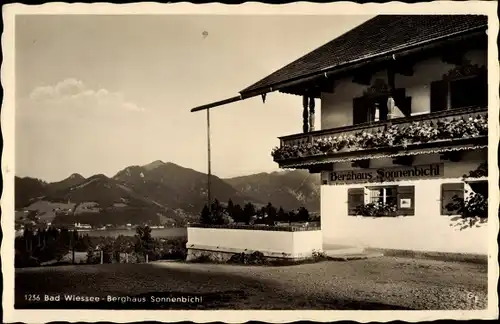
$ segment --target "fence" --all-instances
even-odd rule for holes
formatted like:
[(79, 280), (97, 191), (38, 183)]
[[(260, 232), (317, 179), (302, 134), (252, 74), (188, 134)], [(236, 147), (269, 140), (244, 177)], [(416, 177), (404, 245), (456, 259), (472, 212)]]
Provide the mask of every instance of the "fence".
[(127, 253), (115, 251), (107, 251), (99, 250), (97, 251), (91, 251), (87, 252), (86, 263), (91, 264), (101, 264), (108, 263), (106, 264), (115, 263), (146, 263), (150, 261), (148, 255), (144, 256), (144, 254), (132, 252), (133, 253)]

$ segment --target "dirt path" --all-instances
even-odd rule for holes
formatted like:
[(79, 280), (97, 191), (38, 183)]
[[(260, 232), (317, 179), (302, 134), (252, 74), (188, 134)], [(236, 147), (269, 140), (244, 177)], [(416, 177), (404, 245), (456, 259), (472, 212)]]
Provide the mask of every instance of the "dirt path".
[[(72, 266), (16, 269), (16, 302), (20, 307), (29, 305), (24, 299), (25, 293), (71, 293), (83, 295), (144, 296), (168, 294), (174, 292), (178, 294), (201, 294), (208, 297), (204, 299), (204, 305), (194, 306), (200, 308), (241, 309), (480, 309), (486, 307), (487, 284), (487, 265), (386, 257), (346, 262), (325, 262), (282, 267), (270, 267), (198, 264), (189, 264), (177, 262), (158, 262), (147, 264), (121, 264)], [(157, 304), (156, 308), (172, 307)]]

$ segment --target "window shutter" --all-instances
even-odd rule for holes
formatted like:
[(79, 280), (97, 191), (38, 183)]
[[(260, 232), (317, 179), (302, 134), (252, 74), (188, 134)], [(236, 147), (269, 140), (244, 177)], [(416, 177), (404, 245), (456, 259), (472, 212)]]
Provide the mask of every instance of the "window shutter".
[(430, 106), (431, 112), (435, 112), (439, 111), (446, 110), (448, 105), (448, 83), (445, 81), (435, 81), (431, 83), (430, 96)]
[(353, 101), (353, 125), (364, 123), (368, 121), (368, 114), (366, 102), (365, 98), (361, 97), (359, 98), (354, 98)]
[(448, 204), (453, 202), (453, 198), (455, 195), (463, 199), (464, 197), (464, 183), (445, 183), (441, 185), (441, 215), (448, 215), (453, 214), (453, 211), (449, 211), (446, 207)]
[(399, 88), (394, 90), (394, 98), (396, 106), (398, 106), (401, 110), (401, 107), (405, 97), (406, 97), (406, 90), (403, 88)]
[(401, 106), (399, 106), (399, 107), (406, 117), (411, 116), (411, 111), (412, 97), (405, 97), (402, 102)]
[[(397, 200), (398, 214), (401, 215), (414, 215), (415, 213), (415, 201), (414, 186), (398, 186), (397, 191)], [(410, 199), (411, 203), (411, 207), (401, 207), (401, 199)]]
[(359, 206), (364, 204), (364, 188), (350, 188), (352, 189), (348, 189), (348, 215), (356, 215), (356, 208)]

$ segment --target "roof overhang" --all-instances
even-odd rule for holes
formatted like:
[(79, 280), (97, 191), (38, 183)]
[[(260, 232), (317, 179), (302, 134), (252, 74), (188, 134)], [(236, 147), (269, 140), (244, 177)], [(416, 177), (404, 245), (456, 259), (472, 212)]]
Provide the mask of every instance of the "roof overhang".
[[(193, 108), (191, 112), (204, 110), (220, 106), (277, 91), (290, 94), (303, 95), (309, 95), (314, 96), (315, 86), (325, 82), (347, 76), (357, 70), (370, 66), (374, 67), (383, 65), (389, 62), (398, 60), (435, 49), (439, 49), (453, 42), (467, 42), (469, 40), (487, 36), (485, 32), (488, 26), (481, 26), (462, 32), (453, 34), (419, 43), (403, 48), (393, 50), (374, 56), (365, 57), (340, 65), (330, 67), (319, 72), (284, 81), (273, 85), (248, 91), (241, 91), (239, 95), (234, 97)], [(293, 90), (294, 87), (301, 87), (300, 91)]]

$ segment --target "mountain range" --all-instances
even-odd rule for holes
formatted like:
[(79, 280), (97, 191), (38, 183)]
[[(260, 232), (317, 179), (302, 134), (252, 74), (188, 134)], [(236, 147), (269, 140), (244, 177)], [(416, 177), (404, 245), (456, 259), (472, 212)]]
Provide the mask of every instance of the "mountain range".
[[(130, 166), (120, 171), (111, 178), (101, 174), (86, 178), (76, 173), (61, 181), (51, 183), (28, 177), (15, 177), (16, 221), (20, 222), (29, 211), (36, 212), (39, 218), (47, 222), (69, 224), (77, 222), (100, 226), (108, 224), (117, 225), (148, 223), (153, 225), (166, 224), (173, 226), (181, 226), (190, 221), (195, 221), (207, 200), (207, 174), (183, 167), (169, 162), (155, 161), (149, 164), (141, 166)], [(319, 211), (320, 180), (318, 175), (299, 170), (268, 173), (263, 173), (224, 179), (211, 175), (211, 196), (224, 203), (231, 199), (233, 203), (243, 205), (249, 201), (258, 206), (271, 202), (276, 208), (281, 206), (286, 210), (305, 207), (312, 212)]]

